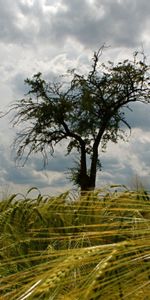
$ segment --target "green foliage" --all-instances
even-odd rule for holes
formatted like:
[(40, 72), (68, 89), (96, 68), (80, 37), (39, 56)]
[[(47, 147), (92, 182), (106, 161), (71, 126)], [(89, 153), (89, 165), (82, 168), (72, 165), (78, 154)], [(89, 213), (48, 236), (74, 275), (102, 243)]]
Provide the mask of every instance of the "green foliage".
[(24, 197), (20, 195), (14, 195), (9, 198), (0, 202), (0, 229), (1, 233), (0, 242), (0, 299), (22, 300), (27, 299), (32, 300), (36, 299), (95, 300), (101, 299), (116, 300), (129, 298), (130, 299), (149, 299), (150, 295), (149, 283), (150, 273), (150, 260), (149, 256), (150, 242), (149, 230), (150, 222), (150, 196), (147, 191), (142, 190), (138, 192), (124, 190), (120, 191), (113, 191), (119, 187), (115, 187), (103, 189), (88, 193), (75, 199), (69, 192), (56, 197), (43, 196), (39, 193), (38, 197), (34, 199), (29, 198), (30, 192)]
[[(125, 116), (125, 108), (129, 108), (130, 102), (136, 102), (149, 103), (150, 91), (149, 87), (150, 83), (149, 70), (149, 65), (147, 65), (145, 55), (139, 53), (135, 53), (132, 60), (126, 60), (117, 63), (109, 62), (106, 64), (100, 63), (100, 59), (104, 46), (96, 54), (94, 52), (93, 63), (88, 74), (79, 74), (74, 70), (68, 73), (69, 78), (61, 77), (61, 79), (55, 82), (46, 82), (41, 73), (37, 73), (30, 79), (26, 79), (25, 82), (28, 86), (29, 90), (25, 98), (14, 103), (11, 108), (15, 113), (12, 121), (14, 125), (21, 125), (21, 129), (18, 133), (14, 143), (16, 147), (18, 159), (26, 157), (25, 161), (31, 153), (39, 152), (43, 154), (44, 162), (47, 162), (47, 150), (52, 156), (56, 145), (65, 140), (68, 142), (67, 149), (68, 155), (72, 150), (76, 150), (79, 154), (80, 168), (80, 179), (73, 176), (75, 183), (79, 184), (82, 190), (89, 190), (94, 189), (95, 185), (97, 168), (100, 164), (100, 160), (98, 156), (99, 150), (105, 151), (109, 141), (117, 143), (119, 139), (126, 139), (126, 127), (131, 130), (130, 126), (127, 122)], [(90, 164), (87, 167), (87, 155), (89, 155)], [(90, 174), (87, 173), (89, 168)]]
[(20, 157), (27, 146), (32, 144), (31, 152), (38, 151), (44, 151), (45, 146), (50, 146), (53, 153), (54, 146), (62, 140), (67, 138), (71, 139), (68, 145), (68, 153), (74, 148), (80, 149), (80, 139), (83, 139), (86, 145), (86, 152), (91, 153), (92, 147), (92, 143), (95, 139), (99, 130), (105, 125), (102, 140), (102, 148), (104, 148), (109, 140), (117, 142), (119, 137), (123, 137), (123, 132), (119, 134), (121, 122), (128, 126), (124, 113), (120, 110), (124, 107), (127, 107), (127, 103), (138, 101), (149, 103), (149, 68), (145, 61), (144, 54), (141, 61), (135, 53), (133, 62), (127, 59), (115, 65), (112, 61), (107, 64), (98, 64), (99, 60), (99, 52), (94, 55), (94, 64), (91, 71), (86, 75), (82, 75), (78, 74), (74, 71), (70, 73), (71, 79), (67, 82), (53, 82), (47, 83), (42, 77), (42, 73), (37, 73), (30, 79), (26, 79), (25, 82), (29, 87), (28, 98), (20, 100), (15, 103), (13, 108), (16, 112), (14, 119), (17, 125), (30, 121), (33, 126), (26, 128), (17, 139), (22, 146), (18, 150), (18, 156)]

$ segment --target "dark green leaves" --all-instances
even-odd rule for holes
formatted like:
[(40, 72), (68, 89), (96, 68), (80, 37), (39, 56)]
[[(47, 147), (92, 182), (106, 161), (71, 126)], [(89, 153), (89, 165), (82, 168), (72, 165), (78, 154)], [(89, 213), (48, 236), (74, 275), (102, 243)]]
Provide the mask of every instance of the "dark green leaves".
[(124, 108), (129, 107), (130, 103), (139, 101), (146, 103), (150, 103), (150, 84), (149, 65), (146, 64), (146, 59), (144, 54), (135, 53), (132, 60), (126, 59), (116, 64), (110, 61), (106, 64), (100, 63), (100, 59), (104, 46), (94, 53), (93, 62), (90, 70), (88, 74), (78, 74), (75, 70), (69, 71), (69, 77), (62, 76), (60, 81), (46, 82), (43, 78), (40, 72), (36, 74), (30, 79), (26, 79), (25, 82), (28, 86), (29, 90), (25, 98), (16, 102), (11, 108), (15, 113), (13, 120), (13, 125), (21, 125), (21, 129), (18, 133), (15, 142), (17, 149), (17, 155), (20, 159), (27, 149), (26, 158), (32, 153), (41, 152), (46, 157), (47, 149), (52, 154), (57, 144), (64, 140), (68, 140), (67, 152), (68, 154), (75, 149), (79, 153), (81, 164), (79, 168), (79, 172), (84, 178), (88, 178), (86, 163), (86, 154), (90, 155), (91, 163), (90, 175), (94, 177), (93, 182), (96, 178), (96, 171), (98, 163), (98, 151), (100, 145), (102, 151), (105, 150), (109, 141), (118, 142), (118, 139), (126, 137), (125, 127), (131, 130), (130, 126), (127, 122), (125, 117)]

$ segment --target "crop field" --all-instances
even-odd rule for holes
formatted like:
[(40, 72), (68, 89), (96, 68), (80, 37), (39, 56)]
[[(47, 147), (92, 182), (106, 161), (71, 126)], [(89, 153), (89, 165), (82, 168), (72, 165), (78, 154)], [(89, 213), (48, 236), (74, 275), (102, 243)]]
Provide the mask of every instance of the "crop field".
[(124, 189), (120, 190), (116, 187), (109, 187), (76, 196), (68, 192), (55, 197), (38, 195), (35, 199), (30, 197), (30, 189), (26, 195), (12, 195), (0, 201), (0, 300), (37, 300), (57, 299), (62, 300), (114, 300), (125, 299), (146, 300), (150, 299), (150, 194), (144, 190), (134, 191)]

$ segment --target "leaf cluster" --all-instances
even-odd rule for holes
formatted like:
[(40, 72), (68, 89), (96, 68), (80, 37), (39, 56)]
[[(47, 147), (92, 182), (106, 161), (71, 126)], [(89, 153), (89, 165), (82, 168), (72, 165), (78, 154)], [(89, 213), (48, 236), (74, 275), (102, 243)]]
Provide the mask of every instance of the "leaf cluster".
[(46, 159), (47, 148), (50, 149), (50, 153), (53, 154), (55, 145), (64, 140), (68, 140), (67, 154), (74, 149), (80, 151), (84, 143), (86, 153), (91, 154), (94, 144), (101, 145), (101, 150), (105, 150), (108, 141), (118, 142), (118, 138), (125, 139), (125, 134), (124, 125), (131, 129), (125, 118), (125, 112), (124, 108), (129, 108), (130, 102), (138, 102), (149, 103), (149, 98), (150, 94), (149, 87), (150, 82), (149, 71), (149, 67), (146, 63), (146, 59), (144, 54), (135, 53), (132, 60), (125, 60), (116, 64), (109, 62), (106, 64), (100, 63), (100, 58), (103, 49), (102, 48), (96, 53), (94, 53), (93, 64), (88, 74), (78, 74), (75, 69), (71, 71), (65, 81), (64, 77), (55, 82), (46, 82), (43, 78), (41, 73), (36, 74), (30, 79), (26, 79), (25, 83), (29, 86), (29, 91), (25, 98), (14, 103), (11, 109), (16, 112), (13, 119), (13, 125), (22, 125), (22, 130), (18, 133), (14, 144), (16, 145), (18, 158), (22, 157), (26, 148), (28, 151), (27, 157), (33, 152), (41, 152)]

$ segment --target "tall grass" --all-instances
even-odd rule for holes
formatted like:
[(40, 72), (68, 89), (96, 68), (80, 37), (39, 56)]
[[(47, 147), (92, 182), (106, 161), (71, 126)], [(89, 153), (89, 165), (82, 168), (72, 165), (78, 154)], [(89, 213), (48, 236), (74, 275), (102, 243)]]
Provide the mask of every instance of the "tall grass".
[(57, 197), (44, 197), (40, 193), (36, 199), (30, 199), (30, 192), (24, 197), (20, 195), (14, 195), (0, 202), (0, 295), (0, 299), (23, 300), (27, 299), (32, 300), (38, 299), (45, 300), (51, 299), (78, 300), (91, 300), (106, 299), (110, 300), (129, 299), (150, 299), (150, 195), (143, 190), (136, 192), (125, 190), (117, 193), (113, 188), (108, 190), (102, 189), (74, 199), (67, 192)]

